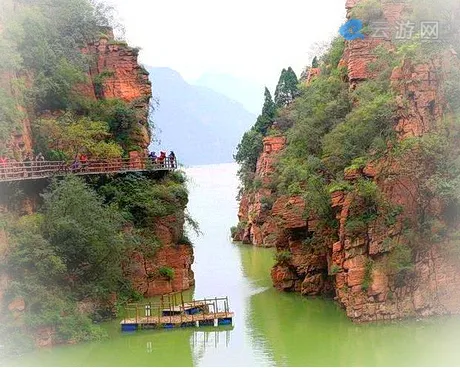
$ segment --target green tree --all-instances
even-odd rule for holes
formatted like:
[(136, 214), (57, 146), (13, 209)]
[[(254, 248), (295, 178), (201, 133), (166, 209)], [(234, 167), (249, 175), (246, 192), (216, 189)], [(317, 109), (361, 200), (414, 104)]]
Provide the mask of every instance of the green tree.
[(250, 188), (256, 169), (257, 160), (263, 148), (263, 138), (275, 120), (276, 114), (276, 107), (270, 92), (266, 86), (265, 88), (264, 94), (265, 98), (263, 108), (254, 125), (249, 131), (244, 134), (241, 141), (238, 145), (234, 159), (240, 164), (240, 168), (238, 174), (245, 188)]
[(129, 104), (122, 100), (118, 99), (104, 99), (92, 104), (89, 109), (89, 115), (91, 120), (107, 122), (111, 133), (114, 138), (123, 148), (125, 152), (133, 150), (136, 142), (133, 138), (136, 134), (136, 129), (138, 129), (139, 121), (141, 118), (133, 103)]
[(298, 79), (295, 73), (290, 66), (287, 70), (285, 69), (282, 70), (275, 93), (275, 104), (277, 108), (285, 107), (291, 103), (298, 94)]
[(312, 68), (318, 68), (319, 66), (319, 62), (317, 56), (315, 56), (312, 61)]
[(268, 129), (273, 123), (275, 118), (276, 111), (276, 107), (274, 103), (270, 92), (266, 86), (264, 93), (265, 98), (264, 103), (261, 115), (258, 117), (253, 129), (265, 136)]
[(114, 207), (104, 205), (101, 198), (80, 178), (73, 176), (68, 176), (65, 180), (53, 182), (50, 189), (43, 195), (44, 206), (43, 234), (55, 253), (65, 263), (67, 285), (73, 292), (81, 297), (96, 296), (104, 296), (116, 290), (122, 278), (121, 261), (125, 250), (122, 231), (124, 221)]
[(74, 156), (83, 151), (88, 152), (93, 158), (116, 158), (121, 156), (122, 152), (122, 148), (115, 142), (111, 138), (107, 122), (93, 121), (85, 117), (75, 117), (71, 113), (67, 113), (56, 119), (41, 119), (34, 124), (38, 145), (45, 152), (49, 150), (62, 153), (66, 159), (73, 159)]
[(75, 94), (73, 87), (77, 84), (85, 81), (90, 60), (86, 58), (81, 49), (98, 38), (101, 32), (101, 26), (108, 26), (112, 20), (110, 7), (102, 6), (98, 1), (84, 0), (55, 0), (51, 2), (46, 0), (35, 0), (27, 2), (20, 12), (15, 12), (7, 24), (3, 39), (10, 42), (0, 41), (0, 45), (5, 44), (10, 55), (15, 56), (10, 60), (16, 60), (16, 69), (27, 71), (27, 75), (33, 75), (33, 84), (27, 92), (31, 106), (38, 111), (47, 109), (51, 110), (66, 109), (69, 105)]

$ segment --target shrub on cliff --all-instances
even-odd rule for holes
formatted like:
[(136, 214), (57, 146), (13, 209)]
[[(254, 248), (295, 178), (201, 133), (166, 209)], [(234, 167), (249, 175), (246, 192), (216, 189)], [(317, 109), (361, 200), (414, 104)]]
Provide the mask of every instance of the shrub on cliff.
[(159, 275), (169, 280), (175, 279), (174, 278), (175, 274), (174, 269), (170, 268), (172, 267), (167, 267), (163, 266), (165, 267), (161, 267), (158, 272), (159, 272)]
[(44, 213), (43, 232), (57, 254), (64, 260), (71, 288), (84, 296), (102, 293), (108, 293), (117, 289), (117, 282), (121, 277), (120, 260), (123, 254), (124, 248), (122, 235), (123, 219), (114, 207), (104, 205), (101, 198), (79, 178), (70, 176), (61, 182), (55, 182), (44, 195)]
[[(324, 161), (330, 170), (336, 173), (340, 173), (356, 158), (364, 156), (372, 149), (379, 151), (386, 148), (385, 142), (389, 140), (394, 134), (394, 128), (396, 120), (396, 105), (395, 98), (388, 90), (388, 86), (383, 89), (374, 89), (371, 94), (368, 84), (375, 84), (372, 82), (365, 82), (356, 89), (355, 96), (359, 102), (358, 106), (347, 115), (343, 122), (338, 125), (329, 133), (324, 138), (323, 155)], [(363, 94), (359, 92), (362, 89), (366, 89), (367, 93)]]
[(101, 198), (80, 179), (72, 175), (63, 180), (54, 182), (44, 195), (44, 206), (42, 212), (37, 215), (23, 217), (17, 222), (8, 221), (7, 230), (11, 237), (11, 244), (7, 257), (2, 265), (12, 279), (5, 296), (7, 302), (19, 297), (24, 298), (26, 306), (24, 321), (27, 327), (32, 329), (51, 326), (56, 328), (58, 339), (79, 341), (101, 336), (100, 330), (91, 325), (90, 316), (79, 313), (76, 303), (83, 300), (91, 300), (102, 303), (108, 302), (113, 292), (122, 293), (126, 291), (121, 265), (121, 260), (126, 250), (130, 245), (123, 233), (124, 220), (113, 206), (104, 205)]
[(117, 143), (112, 140), (107, 123), (100, 121), (93, 121), (88, 118), (82, 117), (77, 117), (70, 113), (67, 113), (56, 119), (39, 119), (34, 126), (34, 131), (38, 148), (48, 156), (52, 153), (50, 151), (61, 152), (66, 160), (73, 160), (75, 156), (82, 152), (87, 152), (94, 158), (120, 158), (122, 154), (122, 149)]
[(159, 218), (174, 214), (183, 209), (186, 205), (188, 201), (188, 195), (186, 187), (179, 181), (184, 180), (176, 175), (166, 177), (163, 181), (159, 182), (152, 180), (140, 173), (132, 173), (123, 177), (119, 177), (101, 184), (98, 191), (105, 199), (107, 203), (116, 203), (119, 208), (122, 212), (126, 220), (131, 222), (138, 228), (151, 227)]
[(75, 84), (85, 80), (85, 73), (88, 62), (80, 51), (87, 43), (96, 39), (100, 31), (100, 26), (107, 26), (114, 21), (109, 7), (87, 0), (56, 0), (52, 2), (40, 0), (30, 4), (19, 12), (13, 13), (6, 29), (6, 36), (15, 43), (16, 49), (20, 57), (20, 62), (15, 66), (19, 69), (24, 69), (34, 74), (33, 86), (28, 91), (24, 91), (31, 100), (32, 106), (38, 110), (54, 109), (63, 109), (67, 108), (74, 93), (73, 88)]
[(292, 258), (292, 254), (290, 251), (284, 250), (282, 251), (280, 251), (275, 254), (275, 258), (276, 262), (280, 264), (284, 264), (289, 263), (289, 262)]
[(93, 103), (88, 106), (88, 114), (92, 120), (107, 122), (111, 135), (116, 142), (121, 145), (126, 153), (135, 149), (135, 140), (133, 140), (133, 136), (137, 133), (135, 129), (138, 129), (140, 117), (138, 115), (139, 113), (135, 107), (134, 103), (129, 104), (119, 99), (104, 99)]

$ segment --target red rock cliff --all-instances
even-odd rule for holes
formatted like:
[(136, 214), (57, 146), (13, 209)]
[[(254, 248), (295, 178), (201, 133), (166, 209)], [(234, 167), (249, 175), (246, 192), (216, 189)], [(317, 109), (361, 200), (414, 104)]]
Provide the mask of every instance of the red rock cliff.
[[(240, 224), (235, 239), (259, 246), (277, 246), (278, 262), (272, 270), (272, 277), (275, 287), (284, 291), (295, 291), (307, 295), (332, 295), (344, 307), (348, 316), (355, 321), (372, 321), (410, 317), (460, 313), (460, 268), (457, 260), (451, 257), (446, 250), (452, 245), (445, 242), (429, 243), (416, 252), (413, 268), (410, 275), (397, 275), (387, 266), (392, 249), (403, 240), (403, 218), (399, 217), (393, 226), (377, 221), (358, 237), (348, 231), (346, 225), (352, 207), (359, 207), (359, 202), (353, 193), (339, 191), (332, 193), (331, 205), (339, 222), (338, 233), (321, 236), (331, 241), (318, 245), (308, 243), (309, 234), (317, 231), (315, 219), (304, 215), (305, 204), (301, 198), (275, 197), (269, 189), (277, 158), (264, 149), (257, 166), (256, 179), (262, 180), (263, 188), (242, 196), (239, 213)], [(398, 97), (398, 118), (395, 130), (400, 140), (422, 136), (434, 130), (444, 114), (445, 100), (441, 90), (439, 78), (442, 65), (436, 59), (420, 66), (406, 59), (403, 64), (394, 70), (391, 77), (392, 86)], [(419, 189), (417, 180), (410, 174), (414, 167), (429, 171), (429, 167), (423, 167), (416, 152), (411, 152), (401, 160), (390, 155), (359, 170), (351, 170), (345, 173), (345, 179), (352, 183), (361, 177), (373, 180), (393, 205), (402, 207), (406, 218), (416, 219), (417, 205), (415, 195)], [(376, 61), (375, 48), (381, 45), (391, 51), (393, 47), (390, 39), (374, 39), (368, 38), (348, 42), (340, 65), (347, 67), (350, 86), (353, 90), (359, 82), (375, 77), (371, 64)], [(404, 4), (384, 2), (383, 7), (384, 18), (394, 26), (404, 12)], [(443, 203), (434, 197), (425, 209), (437, 219), (443, 208)], [(347, 0), (346, 5), (348, 11), (358, 4), (360, 0)], [(266, 210), (262, 196), (271, 198), (272, 207)]]
[(130, 47), (125, 43), (114, 40), (112, 31), (108, 29), (99, 41), (89, 45), (81, 51), (92, 60), (88, 72), (88, 83), (80, 86), (78, 88), (85, 96), (96, 99), (121, 99), (126, 102), (131, 103), (138, 109), (140, 118), (138, 127), (139, 133), (135, 140), (141, 148), (146, 149), (150, 143), (151, 138), (148, 123), (149, 104), (152, 93), (151, 88), (151, 83), (148, 78), (149, 74), (138, 62), (138, 49)]
[[(125, 268), (136, 290), (146, 297), (150, 297), (190, 289), (194, 284), (194, 274), (191, 268), (194, 260), (193, 247), (188, 244), (183, 244), (179, 241), (182, 237), (184, 223), (183, 216), (175, 215), (170, 215), (159, 220), (153, 225), (155, 233), (161, 245), (152, 258), (142, 252), (135, 252), (131, 257), (129, 266)], [(160, 275), (159, 270), (164, 267), (171, 268), (174, 272), (174, 277), (171, 279)]]
[(286, 144), (286, 139), (282, 136), (270, 136), (263, 139), (263, 151), (257, 162), (255, 177), (255, 181), (259, 182), (259, 188), (251, 193), (246, 193), (242, 196), (238, 215), (240, 224), (234, 240), (237, 240), (263, 247), (272, 247), (276, 245), (278, 238), (282, 236), (281, 230), (270, 214), (275, 199), (272, 195), (272, 189), (268, 188), (271, 182), (271, 178), (275, 170), (275, 164), (278, 156)]
[[(149, 104), (152, 93), (148, 73), (138, 62), (138, 49), (130, 47), (124, 42), (114, 40), (113, 33), (110, 29), (105, 29), (105, 35), (97, 41), (86, 46), (82, 51), (90, 61), (87, 72), (87, 81), (75, 87), (75, 92), (82, 97), (94, 100), (99, 99), (120, 99), (131, 104), (136, 108), (138, 115), (138, 128), (134, 129), (136, 136), (132, 137), (137, 146), (145, 150), (151, 142), (151, 134), (148, 122)], [(27, 111), (22, 105), (21, 101), (17, 99), (17, 108), (23, 115), (20, 125), (5, 146), (19, 159), (25, 157), (26, 152), (33, 151), (33, 140), (30, 123), (36, 118), (31, 111)], [(17, 97), (15, 82), (18, 76), (14, 73), (4, 72), (0, 77), (0, 88), (8, 90), (13, 98)], [(29, 83), (34, 77), (28, 74)], [(0, 17), (0, 32), (2, 32), (2, 26)]]
[[(151, 135), (148, 122), (149, 106), (152, 93), (148, 73), (138, 62), (138, 49), (130, 47), (126, 43), (114, 40), (112, 29), (104, 29), (104, 34), (99, 40), (84, 47), (82, 51), (90, 61), (88, 66), (86, 82), (75, 87), (75, 92), (81, 96), (91, 100), (104, 99), (120, 99), (134, 106), (138, 114), (138, 129), (133, 129), (137, 135), (133, 138), (136, 145), (146, 150), (151, 141)], [(194, 283), (194, 276), (191, 267), (193, 260), (193, 247), (180, 243), (184, 227), (183, 208), (177, 214), (159, 220), (151, 226), (161, 245), (154, 255), (138, 252), (132, 255), (132, 263), (129, 271), (130, 277), (135, 287), (142, 295), (149, 297), (160, 294), (189, 289)], [(0, 211), (14, 211), (20, 216), (30, 214), (37, 210), (40, 201), (39, 194), (48, 183), (42, 181), (31, 185), (24, 184), (25, 195), (21, 202), (9, 207), (3, 200), (8, 200), (6, 187), (0, 188)], [(21, 106), (21, 101), (17, 100), (17, 108), (24, 113), (23, 123), (7, 143), (7, 147), (20, 159), (25, 153), (33, 150), (33, 138), (29, 122), (36, 117)], [(0, 77), (0, 87), (8, 89), (15, 98), (14, 83), (18, 76), (14, 73), (2, 73)], [(0, 260), (8, 247), (7, 236), (0, 235)], [(162, 267), (172, 268), (174, 276), (171, 280), (160, 275), (158, 271)], [(0, 272), (0, 303), (8, 280), (7, 276)], [(18, 11), (18, 5), (13, 1), (4, 1), (0, 6), (11, 11)], [(2, 32), (2, 19), (0, 15), (0, 32)], [(131, 156), (138, 154), (132, 151)], [(30, 75), (29, 80), (34, 78)]]

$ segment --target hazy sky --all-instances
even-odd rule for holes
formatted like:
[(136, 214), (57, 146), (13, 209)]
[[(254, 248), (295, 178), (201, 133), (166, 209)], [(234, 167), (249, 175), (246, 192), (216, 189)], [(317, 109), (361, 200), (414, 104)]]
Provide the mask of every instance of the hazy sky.
[(331, 39), (337, 32), (345, 17), (345, 0), (217, 0), (107, 0), (117, 8), (119, 17), (126, 29), (126, 38), (130, 44), (141, 47), (140, 59), (142, 63), (154, 66), (167, 66), (178, 71), (189, 81), (193, 81), (206, 72), (224, 73), (247, 79), (273, 88), (283, 67), (292, 66), (298, 74), (312, 58), (312, 49), (317, 42)]

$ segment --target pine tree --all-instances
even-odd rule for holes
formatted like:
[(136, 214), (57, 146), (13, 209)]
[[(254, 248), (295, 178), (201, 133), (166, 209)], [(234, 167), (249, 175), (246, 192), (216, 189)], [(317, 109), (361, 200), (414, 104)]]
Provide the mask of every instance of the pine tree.
[(265, 136), (268, 129), (274, 121), (276, 111), (276, 107), (274, 103), (270, 92), (266, 86), (264, 93), (265, 99), (261, 115), (258, 117), (253, 129)]
[(243, 185), (243, 187), (248, 188), (251, 184), (254, 178), (254, 173), (256, 169), (257, 160), (263, 148), (263, 138), (274, 121), (276, 112), (276, 107), (271, 94), (267, 87), (265, 87), (265, 99), (261, 114), (259, 115), (255, 124), (249, 131), (245, 133), (240, 143), (237, 148), (237, 152), (234, 156), (235, 161), (240, 164), (240, 168), (238, 174)]
[(287, 70), (283, 68), (275, 93), (275, 103), (276, 107), (285, 107), (289, 105), (294, 99), (298, 94), (298, 81), (297, 77), (295, 73), (290, 66)]
[(315, 56), (312, 61), (312, 68), (318, 68), (319, 66), (318, 58)]

